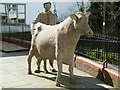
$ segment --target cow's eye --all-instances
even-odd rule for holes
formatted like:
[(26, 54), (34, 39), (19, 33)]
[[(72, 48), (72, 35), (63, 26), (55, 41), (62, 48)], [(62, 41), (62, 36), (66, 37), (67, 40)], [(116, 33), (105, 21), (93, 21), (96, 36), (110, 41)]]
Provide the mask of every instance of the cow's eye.
[(80, 20), (82, 19), (81, 17)]
[(79, 23), (82, 19), (83, 18), (79, 18)]

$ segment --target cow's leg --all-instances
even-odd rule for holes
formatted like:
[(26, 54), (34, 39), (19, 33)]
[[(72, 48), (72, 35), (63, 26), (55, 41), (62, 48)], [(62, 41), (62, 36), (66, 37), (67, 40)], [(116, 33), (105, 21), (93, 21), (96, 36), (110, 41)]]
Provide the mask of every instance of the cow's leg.
[(73, 64), (71, 65), (69, 65), (70, 78), (70, 82), (73, 84), (75, 84), (76, 83), (74, 78), (73, 71)]
[(44, 69), (46, 73), (48, 73), (47, 66), (47, 62), (48, 61), (44, 60)]
[(51, 71), (53, 72), (57, 72), (54, 67), (53, 64), (54, 60), (49, 60), (49, 63), (51, 67)]
[(60, 81), (62, 70), (62, 63), (61, 59), (57, 59), (58, 72), (57, 75), (56, 82), (56, 86), (60, 86)]
[(35, 56), (37, 60), (37, 64), (36, 62), (37, 66), (37, 70), (35, 70), (35, 73), (40, 73), (40, 65), (42, 60), (39, 53), (38, 54), (38, 50), (35, 51)]
[(35, 70), (35, 73), (40, 73), (40, 66), (42, 59), (37, 58), (37, 70)]
[(32, 47), (30, 48), (32, 49), (30, 49), (27, 61), (28, 61), (28, 74), (32, 74), (31, 68), (31, 64), (32, 58), (34, 55), (34, 51)]

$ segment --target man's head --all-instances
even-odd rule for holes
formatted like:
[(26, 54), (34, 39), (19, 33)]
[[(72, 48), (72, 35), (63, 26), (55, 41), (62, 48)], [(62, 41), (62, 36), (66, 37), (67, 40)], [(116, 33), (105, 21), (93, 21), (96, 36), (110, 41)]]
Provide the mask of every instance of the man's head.
[(43, 4), (46, 11), (49, 11), (51, 7), (51, 2), (49, 1), (45, 1)]

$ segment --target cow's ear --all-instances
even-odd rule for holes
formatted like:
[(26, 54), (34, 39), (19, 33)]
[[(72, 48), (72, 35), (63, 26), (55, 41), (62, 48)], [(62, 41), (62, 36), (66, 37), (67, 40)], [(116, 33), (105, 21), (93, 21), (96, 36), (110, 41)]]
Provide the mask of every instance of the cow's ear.
[(77, 28), (77, 23), (76, 25), (78, 18), (76, 14), (71, 14), (70, 17), (73, 21), (74, 22), (73, 25), (74, 23), (74, 28)]
[(41, 27), (42, 26), (38, 27), (38, 31), (41, 31)]
[(72, 14), (71, 13), (70, 18), (76, 21), (78, 20), (78, 18), (76, 14)]
[(85, 13), (86, 17), (89, 17), (91, 13), (89, 12), (87, 12)]

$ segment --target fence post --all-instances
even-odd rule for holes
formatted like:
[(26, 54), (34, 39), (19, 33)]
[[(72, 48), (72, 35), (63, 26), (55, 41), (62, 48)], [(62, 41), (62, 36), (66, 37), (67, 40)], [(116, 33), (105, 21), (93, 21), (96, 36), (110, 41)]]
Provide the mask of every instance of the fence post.
[(107, 66), (108, 60), (106, 59), (103, 63), (103, 69), (106, 68), (107, 68)]

